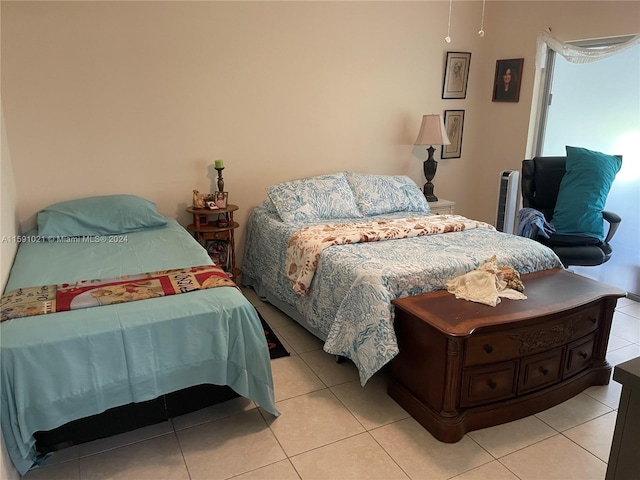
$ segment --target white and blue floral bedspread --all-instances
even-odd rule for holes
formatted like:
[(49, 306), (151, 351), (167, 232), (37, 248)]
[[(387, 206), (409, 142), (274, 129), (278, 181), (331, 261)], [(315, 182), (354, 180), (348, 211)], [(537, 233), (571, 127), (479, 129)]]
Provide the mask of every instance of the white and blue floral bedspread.
[[(362, 385), (399, 352), (393, 326), (393, 299), (420, 294), (442, 289), (446, 281), (475, 269), (496, 254), (498, 263), (509, 265), (522, 274), (552, 268), (562, 268), (562, 264), (552, 250), (533, 240), (487, 229), (477, 229), (404, 239), (331, 246), (322, 252), (315, 276), (306, 295), (302, 296), (295, 294), (284, 269), (287, 246), (290, 236), (302, 227), (317, 223), (329, 223), (326, 219), (310, 223), (283, 223), (267, 200), (253, 210), (247, 226), (247, 235), (243, 265), (243, 282), (269, 291), (272, 296), (294, 308), (305, 320), (310, 327), (318, 331), (326, 338), (324, 350), (329, 353), (350, 358), (358, 368)], [(409, 211), (366, 218), (401, 218), (412, 215)], [(340, 219), (336, 223), (347, 223), (350, 219)]]

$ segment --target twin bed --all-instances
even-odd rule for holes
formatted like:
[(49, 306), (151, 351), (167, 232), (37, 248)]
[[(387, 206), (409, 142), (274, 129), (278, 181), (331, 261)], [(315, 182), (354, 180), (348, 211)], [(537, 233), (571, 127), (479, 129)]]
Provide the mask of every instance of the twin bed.
[[(221, 286), (168, 296), (6, 320), (0, 323), (1, 360), (1, 425), (8, 453), (19, 472), (23, 475), (37, 459), (36, 436), (71, 422), (128, 404), (137, 404), (188, 388), (209, 384), (230, 387), (233, 391), (254, 401), (270, 413), (276, 415), (269, 353), (262, 326), (256, 310), (235, 286)], [(55, 285), (83, 280), (113, 278), (134, 274), (213, 264), (205, 250), (173, 219), (159, 215), (152, 203), (135, 196), (109, 196), (62, 203), (39, 212), (37, 229), (22, 237), (5, 292), (36, 286)], [(3, 304), (3, 318), (8, 318), (7, 305)]]
[[(492, 226), (457, 216), (433, 216), (421, 191), (408, 177), (337, 173), (267, 187), (269, 198), (253, 210), (248, 223), (241, 281), (324, 341), (325, 352), (351, 359), (358, 368), (362, 385), (398, 354), (392, 300), (442, 289), (446, 281), (475, 269), (496, 254), (499, 263), (509, 265), (522, 274), (562, 267), (553, 251), (532, 240), (495, 231)], [(27, 471), (37, 459), (36, 435), (122, 405), (135, 404), (203, 384), (225, 385), (277, 416), (268, 350), (258, 314), (237, 288), (224, 286), (156, 298), (12, 319), (0, 323), (1, 359), (1, 425), (10, 457), (21, 474)], [(175, 220), (158, 215), (153, 204), (134, 196), (113, 196), (90, 200), (66, 202), (40, 212), (37, 229), (22, 238), (5, 292), (27, 287), (67, 283), (212, 264), (206, 252)], [(292, 239), (299, 239), (307, 234), (307, 243), (295, 243)]]

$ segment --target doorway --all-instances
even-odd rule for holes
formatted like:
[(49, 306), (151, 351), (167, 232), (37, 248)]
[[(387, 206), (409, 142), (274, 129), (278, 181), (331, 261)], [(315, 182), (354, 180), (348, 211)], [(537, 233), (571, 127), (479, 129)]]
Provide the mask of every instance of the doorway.
[[(605, 209), (615, 212), (622, 217), (622, 222), (611, 243), (614, 253), (607, 263), (594, 267), (570, 267), (577, 273), (621, 288), (640, 301), (640, 44), (618, 54), (590, 63), (578, 64), (569, 62), (561, 56), (550, 50), (546, 70), (549, 99), (541, 115), (540, 130), (536, 155), (565, 155), (565, 145), (571, 145), (623, 156), (622, 167), (613, 184), (607, 200)], [(607, 41), (600, 41), (599, 46), (606, 45)]]

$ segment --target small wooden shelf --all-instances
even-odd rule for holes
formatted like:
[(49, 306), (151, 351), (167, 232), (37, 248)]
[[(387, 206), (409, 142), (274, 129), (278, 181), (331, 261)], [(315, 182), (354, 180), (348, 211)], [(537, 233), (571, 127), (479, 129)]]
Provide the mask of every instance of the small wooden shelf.
[[(203, 247), (207, 250), (214, 261), (226, 270), (231, 278), (236, 281), (241, 272), (236, 266), (235, 253), (235, 230), (239, 227), (239, 223), (233, 220), (233, 213), (240, 208), (236, 205), (230, 204), (225, 208), (212, 209), (204, 208), (189, 207), (185, 210), (193, 216), (193, 222), (185, 227)], [(211, 253), (210, 248), (213, 242), (219, 242), (220, 246), (226, 244), (228, 248), (225, 262), (221, 262), (217, 256)], [(220, 215), (224, 215), (225, 225), (219, 225), (219, 219)]]

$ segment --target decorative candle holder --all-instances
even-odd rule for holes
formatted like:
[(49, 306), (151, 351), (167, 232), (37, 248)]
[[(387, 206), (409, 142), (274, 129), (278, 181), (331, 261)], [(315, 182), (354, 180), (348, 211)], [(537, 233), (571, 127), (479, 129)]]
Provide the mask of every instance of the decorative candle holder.
[(222, 176), (222, 170), (224, 170), (224, 167), (214, 167), (217, 171), (218, 175), (217, 183), (218, 187), (218, 191), (223, 192), (224, 190), (224, 180)]

